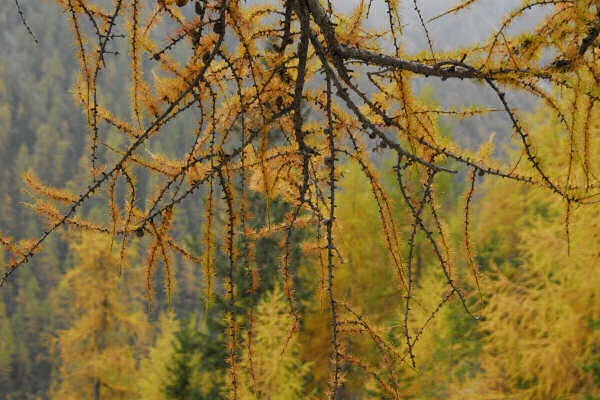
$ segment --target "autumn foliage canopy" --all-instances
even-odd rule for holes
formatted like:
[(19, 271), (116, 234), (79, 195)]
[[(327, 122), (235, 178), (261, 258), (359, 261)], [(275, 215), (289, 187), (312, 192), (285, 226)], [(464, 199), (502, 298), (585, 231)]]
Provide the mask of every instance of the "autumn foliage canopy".
[[(8, 256), (2, 279), (3, 286), (43, 247), (46, 239), (62, 228), (99, 232), (120, 252), (123, 265), (128, 247), (137, 242), (145, 249), (145, 283), (150, 307), (154, 303), (154, 273), (162, 267), (167, 298), (171, 297), (173, 258), (183, 257), (204, 271), (205, 307), (219, 291), (227, 298), (226, 320), (228, 385), (231, 399), (245, 391), (244, 374), (256, 385), (257, 377), (253, 368), (252, 327), (255, 321), (253, 296), (262, 283), (254, 261), (256, 243), (268, 237), (277, 239), (282, 253), (277, 268), (289, 318), (280, 354), (305, 323), (296, 285), (299, 265), (291, 253), (294, 234), (303, 231), (302, 255), (316, 261), (311, 271), (317, 282), (312, 289), (329, 317), (321, 321), (328, 333), (329, 389), (330, 399), (353, 373), (367, 375), (387, 398), (399, 398), (402, 370), (418, 368), (419, 353), (414, 350), (424, 330), (447, 303), (456, 303), (471, 320), (479, 320), (482, 301), (481, 275), (472, 241), (472, 201), (481, 183), (536, 188), (562, 213), (562, 228), (555, 233), (564, 245), (565, 258), (572, 249), (572, 221), (578, 210), (595, 209), (598, 199), (598, 131), (600, 91), (600, 1), (527, 1), (504, 18), (501, 26), (484, 42), (446, 52), (436, 51), (420, 8), (414, 3), (428, 47), (416, 55), (405, 50), (400, 0), (382, 0), (387, 12), (374, 29), (366, 27), (374, 2), (361, 0), (348, 15), (325, 0), (296, 0), (261, 2), (214, 0), (55, 0), (70, 20), (79, 72), (73, 91), (89, 125), (89, 187), (77, 194), (45, 185), (32, 172), (24, 178), (36, 201), (29, 205), (47, 221), (47, 230), (36, 238), (19, 241), (0, 236)], [(394, 279), (384, 284), (394, 287), (394, 295), (401, 308), (401, 342), (390, 343), (384, 324), (350, 299), (351, 278), (337, 280), (339, 269), (349, 261), (341, 243), (353, 240), (342, 226), (351, 213), (339, 211), (340, 180), (348, 168), (354, 168), (368, 180), (367, 188), (377, 207), (373, 215), (385, 253), (381, 261)], [(515, 157), (497, 157), (491, 141), (475, 150), (461, 145), (438, 126), (440, 117), (467, 119), (488, 113), (501, 114), (512, 130)], [(426, 80), (442, 85), (454, 80), (472, 81), (496, 98), (495, 105), (443, 108), (415, 95), (415, 82)], [(124, 55), (129, 58), (129, 87), (120, 89), (130, 102), (130, 110), (114, 110), (103, 96), (105, 65)], [(462, 247), (460, 256), (451, 249), (447, 215), (442, 212), (445, 195), (440, 182), (468, 180), (460, 211)], [(200, 253), (172, 232), (179, 206), (200, 193), (202, 241)], [(430, 295), (427, 305), (415, 300), (417, 243), (436, 261), (441, 292)], [(182, 117), (196, 122), (177, 159), (150, 152), (148, 143), (169, 135), (169, 124)], [(557, 121), (556, 132), (549, 133), (515, 107), (510, 99), (522, 92), (536, 97), (547, 120)], [(508, 30), (523, 15), (542, 8), (546, 16), (534, 31), (513, 35)], [(84, 218), (81, 211), (88, 202), (100, 200), (105, 203), (106, 219)], [(145, 203), (138, 202), (141, 175), (153, 177), (158, 184)], [(466, 0), (436, 18), (459, 18), (476, 0)], [(271, 205), (278, 200), (289, 205), (283, 220), (271, 220)], [(383, 182), (377, 165), (382, 158), (393, 175), (393, 185)], [(105, 141), (108, 131), (121, 135), (118, 148)], [(115, 42), (127, 42), (128, 55), (115, 54)], [(354, 350), (367, 341), (375, 356)], [(227, 261), (216, 263), (217, 248), (222, 249)], [(256, 203), (262, 204), (264, 220), (257, 218)], [(412, 316), (415, 308), (428, 310), (421, 317)], [(400, 219), (396, 207), (406, 212)]]

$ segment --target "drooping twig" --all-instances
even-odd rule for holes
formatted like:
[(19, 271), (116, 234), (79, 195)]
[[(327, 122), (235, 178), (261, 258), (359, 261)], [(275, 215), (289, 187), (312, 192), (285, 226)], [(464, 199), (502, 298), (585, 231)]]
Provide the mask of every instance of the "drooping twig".
[(32, 38), (36, 45), (39, 45), (39, 42), (26, 20), (25, 16), (20, 5), (19, 0), (15, 0), (15, 4), (22, 23), (23, 25), (26, 29), (29, 34)]

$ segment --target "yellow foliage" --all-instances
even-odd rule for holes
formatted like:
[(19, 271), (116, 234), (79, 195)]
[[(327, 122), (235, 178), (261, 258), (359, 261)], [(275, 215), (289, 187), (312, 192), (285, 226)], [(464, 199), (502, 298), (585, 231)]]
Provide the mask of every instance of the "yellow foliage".
[(162, 391), (162, 387), (168, 376), (167, 366), (171, 362), (173, 355), (173, 342), (175, 338), (175, 334), (179, 329), (179, 324), (172, 313), (161, 315), (159, 325), (159, 331), (154, 344), (151, 348), (147, 357), (141, 360), (138, 368), (136, 384), (137, 395), (134, 397), (140, 400), (164, 400), (164, 394)]
[[(136, 364), (135, 357), (145, 340), (146, 325), (145, 318), (140, 312), (139, 299), (135, 297), (140, 287), (135, 284), (138, 274), (135, 268), (127, 268), (124, 277), (120, 279), (118, 273), (119, 254), (109, 249), (110, 244), (103, 240), (102, 236), (86, 234), (80, 242), (72, 246), (75, 255), (74, 268), (68, 271), (61, 282), (59, 290), (60, 295), (70, 297), (70, 305), (68, 310), (63, 310), (71, 326), (67, 329), (60, 331), (55, 341), (56, 349), (61, 361), (59, 372), (59, 378), (52, 389), (52, 399), (72, 399), (93, 398), (95, 393), (100, 393), (101, 398), (107, 396), (114, 399), (135, 399), (135, 379)], [(130, 254), (127, 262), (133, 261)]]
[[(260, 5), (221, 0), (159, 0), (148, 3), (138, 0), (54, 0), (70, 18), (80, 70), (74, 93), (88, 117), (90, 182), (78, 196), (44, 186), (32, 174), (25, 177), (37, 195), (31, 209), (46, 218), (49, 228), (30, 242), (0, 241), (13, 254), (0, 285), (38, 250), (47, 237), (66, 225), (123, 239), (121, 255), (132, 246), (128, 236), (148, 234), (145, 285), (151, 302), (155, 267), (162, 261), (167, 295), (171, 298), (173, 251), (204, 266), (208, 300), (221, 285), (213, 282), (219, 257), (227, 260), (223, 280), (227, 309), (228, 365), (233, 399), (239, 394), (237, 356), (240, 352), (240, 279), (251, 279), (254, 291), (259, 277), (239, 274), (239, 261), (251, 259), (253, 243), (271, 234), (283, 235), (280, 271), (291, 320), (290, 341), (297, 328), (309, 336), (297, 340), (323, 355), (315, 363), (315, 378), (324, 388), (327, 379), (332, 400), (344, 384), (359, 386), (350, 376), (369, 377), (386, 395), (398, 398), (405, 382), (411, 395), (420, 379), (407, 377), (417, 366), (413, 349), (426, 326), (451, 297), (472, 317), (471, 287), (445, 227), (458, 218), (441, 216), (439, 183), (462, 170), (473, 174), (463, 221), (466, 259), (478, 282), (476, 259), (491, 254), (499, 272), (488, 277), (495, 292), (481, 291), (490, 315), (485, 321), (509, 348), (490, 339), (490, 355), (523, 346), (509, 360), (522, 366), (506, 371), (495, 357), (485, 372), (495, 383), (506, 378), (512, 385), (488, 385), (499, 393), (512, 397), (516, 382), (524, 389), (514, 396), (570, 395), (583, 386), (593, 392), (588, 378), (577, 365), (558, 370), (574, 350), (587, 359), (594, 333), (587, 339), (568, 333), (569, 326), (579, 335), (587, 328), (573, 314), (582, 307), (575, 293), (596, 305), (583, 276), (576, 271), (595, 264), (594, 256), (581, 249), (592, 232), (598, 195), (598, 126), (600, 2), (525, 0), (506, 16), (487, 42), (443, 52), (435, 51), (417, 1), (413, 2), (429, 46), (427, 56), (406, 54), (399, 0), (382, 1), (386, 16), (375, 30), (366, 28), (372, 2), (362, 1), (347, 16), (331, 1), (313, 0), (281, 1)], [(118, 340), (112, 347), (96, 344), (110, 323), (138, 324), (124, 317), (113, 297), (116, 280), (106, 271), (113, 266), (113, 254), (91, 239), (77, 248), (79, 265), (64, 278), (73, 285), (76, 310), (93, 309), (61, 336), (64, 384), (56, 389), (57, 396), (90, 398), (90, 381), (101, 379), (117, 396), (130, 396), (128, 383), (110, 375), (108, 356), (114, 357), (116, 372), (132, 369)], [(521, 217), (509, 209), (500, 218), (488, 209), (479, 214), (506, 225), (494, 233), (511, 239), (489, 252), (470, 246), (470, 206), (479, 175), (530, 185), (528, 189), (505, 190), (528, 206), (547, 210), (546, 220), (527, 220), (522, 232), (513, 232)], [(516, 140), (520, 161), (492, 160), (492, 139), (476, 153), (463, 148), (436, 124), (440, 114), (464, 118), (500, 108)], [(433, 78), (478, 82), (495, 97), (498, 108), (432, 108), (413, 94), (415, 79)], [(302, 272), (315, 284), (312, 295), (320, 297), (319, 311), (300, 321), (294, 284), (299, 265), (291, 266), (290, 239), (296, 228), (303, 226), (320, 249), (315, 269)], [(112, 41), (126, 31), (132, 82), (121, 92), (129, 98), (131, 114), (126, 122), (116, 117), (103, 97), (102, 74), (113, 56)], [(176, 210), (194, 194), (207, 194), (204, 233), (204, 255), (196, 257), (175, 239)], [(148, 151), (158, 136), (168, 142), (171, 122), (185, 115), (194, 120), (193, 143), (176, 157)], [(528, 92), (543, 103), (543, 121), (528, 120), (513, 106), (512, 91)], [(372, 161), (379, 152), (392, 157), (396, 196), (391, 197)], [(533, 32), (511, 35), (509, 29), (520, 17), (539, 7), (548, 12)], [(106, 219), (92, 223), (81, 210), (92, 197), (106, 195)], [(259, 192), (266, 201), (267, 229), (249, 212), (248, 191)], [(106, 125), (123, 139), (105, 158), (98, 155)], [(143, 209), (133, 207), (145, 177), (156, 185)], [(289, 209), (280, 224), (271, 224), (271, 200), (283, 200)], [(523, 265), (531, 265), (525, 276), (506, 270), (504, 259), (512, 255)], [(344, 163), (352, 164), (349, 181), (361, 192), (338, 186)], [(118, 179), (124, 177), (128, 195), (124, 206), (118, 205)], [(438, 17), (458, 14), (477, 0), (464, 0)], [(501, 193), (490, 195), (510, 208), (514, 199)], [(455, 339), (448, 334), (440, 338), (422, 337), (425, 344)], [(271, 380), (252, 390), (274, 391)], [(533, 319), (535, 331), (523, 328), (522, 319)], [(518, 305), (517, 319), (502, 314)], [(532, 199), (551, 195), (542, 207)], [(564, 226), (554, 222), (564, 209)], [(216, 236), (218, 222), (224, 226), (222, 238)], [(441, 319), (449, 324), (455, 308)], [(435, 272), (423, 272), (424, 266), (436, 265)], [(428, 379), (442, 373), (436, 366)], [(54, 202), (69, 203), (63, 211)], [(272, 355), (265, 337), (265, 355)], [(554, 303), (552, 293), (565, 296)], [(114, 312), (110, 319), (97, 312)], [(83, 332), (94, 333), (86, 343)], [(425, 351), (430, 363), (436, 356)]]
[(250, 400), (258, 398), (266, 398), (276, 400), (283, 400), (300, 398), (309, 399), (313, 397), (307, 392), (305, 382), (311, 372), (311, 364), (300, 361), (298, 337), (297, 332), (290, 338), (289, 329), (294, 322), (288, 312), (288, 304), (282, 291), (277, 285), (274, 290), (266, 295), (264, 299), (257, 307), (251, 336), (248, 335), (241, 358), (240, 373), (240, 387), (239, 398), (243, 400)]
[[(597, 209), (588, 207), (573, 212), (570, 219), (570, 245), (575, 251), (568, 253), (562, 207), (545, 199), (543, 194), (536, 191), (526, 191), (529, 213), (512, 220), (512, 224), (506, 222), (507, 215), (502, 216), (503, 222), (494, 225), (501, 229), (492, 228), (501, 243), (512, 244), (506, 251), (505, 260), (497, 265), (492, 261), (492, 271), (485, 285), (486, 306), (480, 311), (485, 317), (480, 328), (486, 335), (482, 364), (483, 372), (456, 394), (458, 398), (469, 392), (478, 398), (499, 398), (532, 399), (571, 398), (576, 395), (599, 396), (597, 379), (588, 367), (598, 360), (597, 346), (600, 340), (600, 330), (593, 325), (599, 316), (600, 304), (597, 294), (600, 283), (598, 268), (599, 262), (597, 248), (589, 239), (595, 237), (600, 216)], [(523, 196), (503, 196), (507, 203), (500, 210), (522, 210)], [(499, 234), (505, 225), (508, 235)], [(498, 212), (498, 204), (493, 208)], [(504, 192), (500, 186), (498, 192)]]

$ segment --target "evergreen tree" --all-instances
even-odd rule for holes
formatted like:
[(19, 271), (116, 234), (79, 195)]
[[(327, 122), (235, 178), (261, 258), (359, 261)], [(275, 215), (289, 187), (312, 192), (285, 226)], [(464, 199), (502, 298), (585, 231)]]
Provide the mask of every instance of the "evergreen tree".
[(217, 400), (227, 398), (224, 389), (225, 379), (227, 372), (227, 366), (225, 362), (226, 354), (226, 347), (224, 339), (219, 334), (219, 323), (212, 315), (204, 322), (200, 322), (200, 318), (192, 317), (182, 324), (182, 328), (176, 333), (173, 343), (172, 357), (167, 366), (168, 376), (164, 389), (166, 399), (181, 400)]

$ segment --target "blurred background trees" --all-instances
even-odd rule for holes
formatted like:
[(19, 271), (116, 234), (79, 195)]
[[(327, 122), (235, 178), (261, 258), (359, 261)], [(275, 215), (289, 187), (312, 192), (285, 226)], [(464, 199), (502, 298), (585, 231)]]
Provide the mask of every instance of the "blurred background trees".
[[(383, 224), (393, 220), (402, 239), (392, 245), (404, 269), (414, 220), (397, 184), (396, 159), (369, 146), (366, 166), (340, 156), (336, 223), (332, 229), (336, 239), (335, 297), (344, 313), (339, 322), (342, 376), (336, 397), (351, 399), (409, 398), (422, 399), (470, 398), (563, 399), (600, 399), (600, 301), (598, 297), (598, 207), (573, 205), (566, 217), (564, 200), (542, 188), (477, 175), (469, 229), (473, 256), (480, 273), (477, 289), (464, 249), (465, 199), (471, 185), (464, 171), (457, 176), (437, 175), (431, 187), (436, 195), (435, 208), (424, 211), (423, 222), (433, 229), (450, 267), (479, 322), (468, 316), (447, 283), (425, 234), (419, 230), (413, 238), (411, 314), (405, 319), (405, 292), (383, 234)], [(0, 290), (0, 396), (9, 399), (86, 398), (117, 399), (217, 399), (230, 396), (231, 380), (226, 315), (232, 312), (228, 297), (227, 206), (215, 178), (213, 220), (212, 277), (198, 260), (206, 255), (207, 215), (210, 187), (201, 188), (178, 208), (171, 233), (191, 254), (172, 252), (170, 272), (158, 267), (147, 288), (143, 267), (148, 263), (151, 226), (141, 238), (132, 233), (125, 259), (121, 262), (120, 239), (89, 233), (75, 235), (63, 228), (44, 242), (44, 248)], [(316, 236), (325, 237), (325, 224), (306, 223), (297, 228), (289, 240), (296, 310), (302, 322), (295, 327), (280, 269), (285, 252), (285, 223), (295, 205), (273, 179), (253, 176), (246, 187), (249, 226), (256, 232), (273, 229), (274, 234), (259, 236), (251, 255), (254, 271), (241, 256), (233, 279), (237, 282), (237, 398), (324, 398), (331, 384), (331, 319), (326, 291), (327, 264)], [(48, 3), (20, 3), (40, 45), (35, 47), (18, 19), (13, 3), (0, 4), (0, 204), (0, 233), (16, 240), (30, 238), (47, 228), (24, 203), (36, 202), (36, 192), (22, 183), (22, 173), (32, 170), (44, 184), (78, 193), (89, 185), (90, 169), (87, 114), (78, 111), (71, 92), (80, 67), (72, 56), (75, 46), (66, 15)], [(509, 92), (537, 144), (535, 151), (547, 174), (571, 185), (594, 186), (598, 161), (592, 156), (598, 153), (594, 57), (590, 66), (566, 77), (592, 93), (575, 99), (559, 82), (540, 103), (522, 92)], [(531, 175), (531, 169), (506, 116), (494, 111), (464, 121), (450, 112), (431, 115), (429, 122), (443, 140), (452, 140), (485, 161), (495, 157), (515, 174)], [(414, 102), (426, 109), (480, 105), (499, 107), (498, 100), (473, 83), (413, 80)], [(174, 120), (145, 149), (143, 162), (156, 167), (166, 160), (181, 160), (193, 140), (195, 121), (185, 116)], [(101, 74), (102, 102), (125, 116), (132, 106), (122, 90), (130, 85), (127, 39), (111, 42), (124, 57), (111, 57)], [(444, 32), (458, 32), (456, 21), (472, 26), (481, 41), (499, 24), (490, 15), (503, 15), (518, 4), (474, 8), (473, 14), (429, 23)], [(136, 184), (135, 206), (141, 210), (151, 204), (164, 180), (139, 166), (130, 168)], [(416, 16), (409, 1), (405, 10), (407, 49), (427, 50)], [(106, 128), (98, 158), (111, 161), (116, 150), (129, 143), (115, 128)], [(87, 200), (78, 216), (110, 227), (104, 199)], [(391, 208), (383, 221), (367, 171), (381, 183)], [(410, 169), (404, 178), (417, 199), (426, 176)], [(268, 132), (271, 148), (288, 145), (285, 127)], [(127, 181), (115, 183), (118, 204), (128, 202)], [(566, 2), (583, 15), (599, 5), (592, 2)], [(415, 368), (406, 349), (406, 326), (414, 339)], [(564, 180), (573, 160), (587, 167)], [(14, 254), (0, 248), (1, 265), (9, 264)], [(587, 132), (574, 140), (564, 125)], [(183, 59), (192, 47), (176, 49), (174, 59)], [(582, 38), (594, 27), (574, 24)], [(177, 25), (166, 21), (158, 33), (171, 32)], [(152, 311), (146, 311), (148, 288), (153, 289)], [(273, 187), (273, 194), (260, 195), (265, 182)], [(437, 34), (436, 50), (444, 48), (443, 35)], [(205, 296), (209, 278), (215, 288), (210, 297)], [(234, 246), (243, 254), (242, 234)], [(239, 199), (242, 181), (232, 184)], [(194, 1), (182, 13), (191, 17)], [(548, 13), (545, 9), (532, 18), (536, 21)], [(307, 119), (316, 112), (305, 105)], [(572, 113), (555, 115), (557, 107)], [(383, 7), (372, 10), (381, 19)], [(430, 6), (445, 9), (441, 1)], [(165, 289), (170, 278), (172, 295)], [(558, 37), (551, 38), (563, 51)]]

